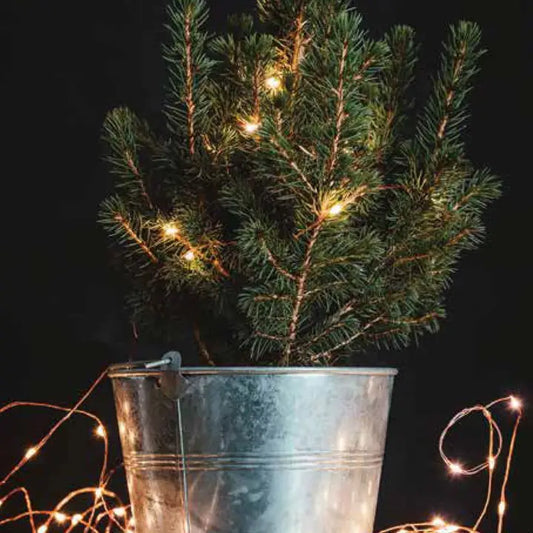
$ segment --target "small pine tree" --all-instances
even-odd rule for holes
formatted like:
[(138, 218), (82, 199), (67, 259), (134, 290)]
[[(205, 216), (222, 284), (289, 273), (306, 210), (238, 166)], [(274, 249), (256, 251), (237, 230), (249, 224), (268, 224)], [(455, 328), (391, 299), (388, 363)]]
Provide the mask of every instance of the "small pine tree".
[(402, 347), (426, 331), (434, 332), (443, 313), (444, 294), (462, 251), (478, 246), (483, 234), (481, 215), (488, 203), (499, 195), (499, 182), (487, 169), (476, 170), (465, 155), (463, 132), (468, 118), (467, 99), (481, 54), (479, 26), (463, 21), (452, 27), (427, 104), (415, 107), (409, 95), (418, 52), (412, 28), (397, 26), (380, 40), (372, 40), (362, 27), (360, 16), (343, 0), (258, 0), (259, 34), (252, 16), (231, 16), (225, 36), (209, 36), (205, 29), (208, 12), (204, 0), (173, 0), (168, 9), (168, 42), (163, 49), (169, 77), (163, 109), (165, 129), (157, 133), (127, 108), (111, 110), (103, 125), (108, 161), (115, 178), (115, 194), (102, 203), (100, 219), (110, 236), (129, 282), (129, 306), (134, 320), (147, 328), (189, 323), (204, 356), (212, 351), (206, 338), (224, 338), (217, 344), (266, 364), (333, 364), (345, 355), (374, 347)]

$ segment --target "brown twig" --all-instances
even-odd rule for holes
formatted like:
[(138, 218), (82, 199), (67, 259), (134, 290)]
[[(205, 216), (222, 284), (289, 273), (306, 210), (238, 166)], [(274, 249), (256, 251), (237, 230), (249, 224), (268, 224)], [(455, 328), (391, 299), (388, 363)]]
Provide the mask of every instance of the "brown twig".
[(323, 357), (329, 357), (333, 352), (337, 351), (350, 344), (355, 340), (364, 334), (365, 332), (376, 324), (384, 319), (383, 316), (379, 316), (369, 322), (361, 329), (358, 332), (341, 342), (329, 349), (319, 353), (314, 356), (314, 358), (319, 359)]
[(271, 340), (280, 341), (278, 342), (283, 342), (288, 338), (284, 336), (279, 336), (267, 334), (260, 331), (256, 331), (255, 333), (254, 331), (254, 336)]
[(296, 281), (297, 277), (289, 272), (281, 266), (276, 258), (263, 241), (265, 251), (267, 255), (269, 261), (278, 272), (289, 279)]
[(475, 193), (475, 191), (471, 191), (471, 192), (461, 197), (455, 204), (452, 209), (452, 211), (456, 211), (458, 210), (469, 201), (469, 200)]
[(293, 44), (291, 62), (290, 68), (292, 73), (297, 77), (299, 73), (299, 67), (304, 39), (303, 35), (303, 31), (305, 23), (304, 16), (304, 7), (302, 6), (299, 12), (295, 21), (295, 28), (293, 32), (293, 38), (294, 36)]
[(297, 280), (297, 292), (293, 306), (293, 311), (288, 331), (288, 341), (285, 347), (284, 354), (280, 364), (287, 366), (290, 364), (290, 358), (293, 345), (296, 338), (298, 321), (300, 317), (300, 310), (304, 297), (306, 284), (311, 264), (312, 251), (317, 240), (322, 226), (323, 218), (321, 218), (319, 223), (315, 227), (308, 242), (304, 259), (300, 273)]
[(184, 26), (185, 38), (185, 92), (185, 101), (187, 109), (187, 131), (190, 155), (194, 155), (195, 151), (194, 123), (195, 103), (193, 97), (193, 70), (194, 68), (192, 54), (191, 29), (191, 13), (189, 8), (185, 14)]
[(332, 175), (337, 159), (339, 147), (339, 143), (342, 127), (346, 117), (347, 116), (344, 109), (344, 75), (348, 50), (348, 40), (344, 41), (339, 64), (339, 82), (335, 93), (337, 97), (335, 132), (330, 151), (330, 156), (327, 165), (327, 174), (330, 178), (330, 185), (332, 185)]
[(375, 59), (374, 57), (370, 56), (363, 63), (360, 68), (358, 73), (354, 76), (354, 81), (359, 81), (363, 78), (365, 73), (372, 64), (374, 63)]
[(443, 139), (445, 132), (449, 119), (449, 112), (455, 93), (454, 87), (457, 82), (458, 77), (463, 67), (466, 54), (466, 44), (463, 44), (461, 51), (458, 57), (454, 66), (454, 70), (453, 74), (452, 85), (447, 91), (445, 110), (445, 112), (439, 126), (437, 134), (439, 141)]
[(399, 324), (419, 324), (425, 322), (434, 318), (442, 317), (443, 316), (436, 312), (432, 312), (420, 317), (403, 319), (404, 320), (389, 320), (389, 322)]
[(310, 231), (315, 229), (323, 223), (324, 219), (324, 215), (320, 215), (313, 223), (294, 234), (294, 238), (297, 240), (304, 235)]
[(311, 192), (316, 193), (316, 188), (312, 185), (310, 181), (305, 174), (294, 160), (290, 155), (280, 144), (276, 138), (271, 137), (270, 141), (278, 151), (285, 159), (291, 168), (297, 173), (300, 178)]
[[(426, 259), (432, 256), (432, 251), (424, 253), (416, 254), (411, 256), (399, 258), (393, 262), (394, 266), (410, 262), (419, 260)], [(467, 236), (475, 232), (475, 230), (471, 228), (465, 228), (453, 237), (446, 242), (443, 247), (447, 247), (456, 245), (460, 241)]]
[(146, 243), (133, 229), (128, 221), (121, 215), (118, 213), (113, 217), (124, 229), (133, 241), (137, 243), (140, 247), (148, 256), (153, 263), (159, 263), (157, 258)]
[(145, 199), (150, 209), (154, 207), (150, 197), (147, 192), (143, 179), (138, 168), (135, 163), (131, 154), (127, 149), (124, 154), (126, 161), (128, 167), (137, 180), (141, 191), (141, 194)]
[(304, 297), (307, 298), (312, 295), (317, 293), (326, 291), (332, 288), (342, 286), (348, 285), (348, 281), (337, 281), (333, 282), (322, 285), (319, 287), (305, 292)]
[[(288, 116), (292, 117), (292, 112), (294, 108), (296, 100), (296, 96), (300, 83), (300, 64), (304, 47), (306, 40), (304, 35), (305, 19), (305, 8), (302, 4), (293, 25), (294, 29), (289, 35), (289, 38), (292, 38), (292, 54), (290, 58), (290, 63), (289, 67), (293, 77), (292, 85), (289, 96), (288, 111)], [(291, 120), (289, 131), (289, 136), (293, 136), (295, 124), (293, 120)]]
[(451, 239), (446, 243), (446, 246), (452, 246), (456, 244), (464, 238), (472, 233), (473, 233), (473, 229), (466, 228), (460, 232)]
[(200, 329), (198, 323), (194, 321), (193, 328), (193, 333), (201, 355), (210, 366), (217, 366), (211, 357), (207, 346), (201, 337)]
[(425, 259), (431, 256), (431, 254), (429, 253), (420, 253), (422, 254), (417, 254), (410, 256), (397, 259), (393, 264), (394, 266), (406, 263), (423, 259)]
[[(393, 320), (387, 319), (382, 315), (372, 320), (356, 333), (333, 347), (320, 353), (315, 355), (314, 358), (318, 359), (324, 357), (330, 357), (332, 353), (343, 348), (362, 336), (367, 334), (368, 330), (372, 328), (375, 324), (380, 323), (404, 324), (417, 325), (432, 319), (441, 315), (433, 311), (421, 317), (401, 320)], [(401, 329), (403, 328), (397, 327), (391, 329), (373, 334), (372, 337), (377, 338), (381, 336), (389, 335), (403, 330)], [(350, 309), (350, 306), (345, 306), (346, 309)], [(329, 327), (333, 328), (336, 324)]]
[(298, 347), (298, 351), (303, 351), (312, 346), (321, 339), (337, 329), (341, 328), (345, 326), (345, 323), (339, 322), (329, 326), (329, 327), (324, 330), (302, 345)]
[(260, 95), (261, 77), (261, 73), (259, 65), (259, 62), (257, 62), (255, 67), (253, 76), (252, 81), (252, 90), (253, 112), (253, 117), (259, 120), (260, 114)]
[(256, 302), (267, 301), (285, 300), (289, 300), (291, 296), (287, 295), (282, 295), (274, 294), (270, 295), (266, 294), (260, 294), (262, 295), (257, 295), (252, 299)]

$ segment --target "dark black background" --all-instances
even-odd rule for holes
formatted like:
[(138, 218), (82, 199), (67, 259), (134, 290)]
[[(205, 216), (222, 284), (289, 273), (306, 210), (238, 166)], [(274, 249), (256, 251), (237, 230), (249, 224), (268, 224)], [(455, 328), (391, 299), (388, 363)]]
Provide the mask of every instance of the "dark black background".
[[(109, 190), (109, 180), (100, 161), (99, 131), (105, 112), (124, 103), (149, 118), (158, 112), (163, 74), (160, 53), (164, 3), (160, 0), (2, 0), (0, 5), (1, 59), (0, 121), (2, 134), (0, 161), (1, 232), (0, 237), (1, 291), (0, 404), (16, 399), (72, 403), (108, 363), (126, 358), (131, 348), (131, 335), (122, 307), (116, 276), (109, 267), (105, 241), (95, 222), (97, 206)], [(424, 47), (420, 75), (427, 80), (448, 23), (462, 18), (479, 21), (484, 31), (484, 41), (489, 50), (473, 96), (469, 151), (475, 163), (486, 164), (504, 178), (504, 196), (487, 214), (488, 237), (484, 248), (465, 257), (448, 298), (448, 315), (439, 334), (424, 339), (418, 348), (377, 356), (377, 361), (400, 367), (393, 404), (377, 526), (413, 519), (423, 519), (438, 511), (453, 520), (469, 523), (482, 504), (484, 480), (451, 478), (439, 461), (435, 441), (449, 417), (462, 407), (515, 392), (529, 404), (532, 379), (530, 337), (530, 282), (531, 128), (531, 9), (526, 0), (489, 1), (485, 0), (361, 0), (358, 5), (371, 32), (380, 32), (394, 23), (413, 24)], [(99, 444), (91, 438), (88, 424), (75, 421), (19, 479), (33, 487), (38, 504), (49, 501), (78, 484), (95, 483)], [(511, 479), (508, 532), (527, 531), (530, 499), (532, 428), (527, 418), (517, 445), (516, 465)], [(0, 472), (4, 472), (28, 444), (34, 441), (52, 419), (39, 411), (0, 418)], [(474, 422), (460, 427), (466, 432), (452, 436), (456, 454), (466, 461), (483, 460), (485, 435)], [(88, 405), (101, 413), (112, 428), (114, 423), (110, 386), (105, 384)], [(252, 6), (252, 1), (211, 2), (213, 28), (221, 26), (227, 13)], [(140, 355), (151, 355), (155, 348), (140, 346)], [(511, 418), (503, 409), (504, 422)]]

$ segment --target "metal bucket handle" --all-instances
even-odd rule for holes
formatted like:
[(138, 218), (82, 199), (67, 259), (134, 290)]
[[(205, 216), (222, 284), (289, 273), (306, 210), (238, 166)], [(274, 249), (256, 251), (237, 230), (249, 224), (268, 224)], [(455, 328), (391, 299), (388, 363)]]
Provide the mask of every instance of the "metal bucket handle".
[(175, 404), (177, 416), (177, 432), (176, 439), (177, 445), (180, 449), (176, 450), (177, 454), (181, 456), (182, 460), (182, 478), (183, 500), (186, 524), (186, 533), (190, 533), (191, 529), (188, 496), (188, 489), (186, 459), (186, 454), (184, 442), (183, 424), (180, 399), (184, 395), (190, 384), (186, 378), (181, 374), (182, 362), (182, 357), (179, 351), (168, 351), (160, 360), (148, 362), (144, 364), (146, 369), (150, 369), (161, 368), (162, 372), (157, 381), (156, 385), (161, 391), (164, 396)]

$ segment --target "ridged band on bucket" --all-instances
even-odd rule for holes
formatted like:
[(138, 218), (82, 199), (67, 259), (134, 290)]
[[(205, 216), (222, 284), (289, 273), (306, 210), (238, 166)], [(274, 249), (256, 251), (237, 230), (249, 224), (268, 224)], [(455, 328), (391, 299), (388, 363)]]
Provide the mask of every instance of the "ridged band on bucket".
[(218, 454), (197, 454), (190, 453), (185, 456), (178, 454), (156, 454), (136, 453), (124, 458), (124, 465), (132, 471), (152, 469), (157, 470), (181, 470), (185, 468), (189, 471), (246, 470), (262, 469), (315, 470), (349, 470), (363, 468), (373, 468), (382, 464), (384, 454), (367, 452), (328, 452), (282, 453), (270, 454), (236, 454), (232, 453)]

